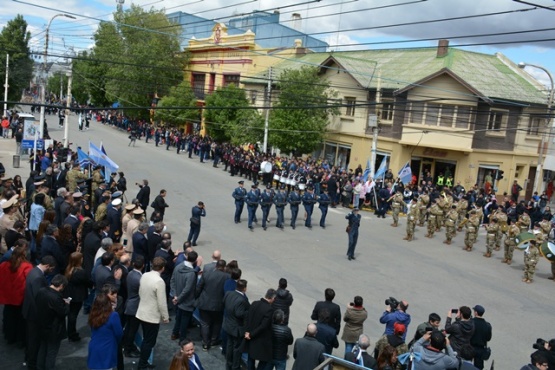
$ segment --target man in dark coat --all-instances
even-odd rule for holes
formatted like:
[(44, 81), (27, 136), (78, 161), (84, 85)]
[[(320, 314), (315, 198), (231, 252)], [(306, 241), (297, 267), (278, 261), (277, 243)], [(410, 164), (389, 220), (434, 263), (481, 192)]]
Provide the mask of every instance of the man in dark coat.
[(153, 213), (158, 212), (160, 215), (160, 220), (163, 221), (165, 210), (165, 208), (169, 207), (165, 200), (165, 197), (167, 193), (165, 189), (162, 189), (151, 205), (154, 209)]
[(112, 207), (109, 207), (107, 214), (107, 218), (110, 226), (109, 237), (115, 242), (119, 242), (122, 235), (122, 214), (121, 205), (122, 201), (119, 197), (111, 202)]
[(66, 263), (66, 258), (59, 244), (56, 239), (58, 235), (58, 227), (54, 224), (49, 224), (46, 229), (44, 237), (42, 243), (41, 254), (41, 258), (44, 258), (46, 256), (52, 256), (56, 261), (56, 267), (53, 272), (55, 274), (60, 273), (64, 273), (67, 262)]
[(191, 251), (186, 255), (186, 260), (175, 266), (170, 282), (170, 294), (172, 297), (172, 303), (177, 307), (176, 320), (172, 333), (172, 337), (177, 338), (181, 341), (187, 338), (187, 331), (192, 318), (195, 307), (195, 293), (197, 281), (197, 275), (193, 265), (197, 262), (198, 255), (196, 251)]
[(226, 314), (224, 320), (223, 327), (227, 334), (226, 363), (227, 363), (226, 370), (241, 370), (241, 355), (243, 351), (242, 347), (245, 331), (245, 323), (248, 313), (250, 305), (246, 295), (247, 281), (240, 278), (237, 282), (236, 290), (226, 292), (224, 299), (224, 303)]
[(137, 201), (140, 203), (141, 207), (145, 212), (146, 215), (146, 210), (150, 203), (150, 188), (148, 184), (148, 180), (144, 179), (143, 181), (143, 185), (137, 184), (140, 188), (140, 189), (136, 197)]
[(148, 257), (148, 241), (146, 235), (148, 228), (148, 223), (144, 222), (139, 225), (138, 230), (132, 235), (133, 255), (134, 260), (137, 255), (141, 255), (146, 260)]
[(295, 361), (291, 370), (300, 370), (313, 369), (324, 361), (324, 353), (325, 349), (324, 345), (317, 341), (315, 337), (317, 333), (317, 329), (315, 324), (308, 324), (305, 336), (302, 338), (298, 338), (295, 342), (293, 356)]
[(161, 234), (164, 228), (163, 222), (158, 222), (148, 229), (147, 234), (147, 240), (148, 256), (145, 256), (147, 271), (150, 271), (150, 264), (154, 257), (159, 245), (163, 239)]
[(95, 262), (94, 258), (97, 252), (101, 245), (101, 230), (107, 225), (107, 221), (94, 222), (92, 231), (87, 234), (84, 240), (83, 245), (83, 267), (87, 274), (87, 277), (91, 279), (92, 277), (92, 272)]
[(36, 299), (36, 305), (42, 309), (37, 311), (37, 328), (40, 339), (40, 346), (37, 363), (39, 369), (54, 369), (57, 355), (60, 347), (61, 341), (67, 337), (65, 318), (69, 312), (69, 300), (63, 301), (62, 292), (68, 283), (66, 276), (58, 274), (53, 278), (50, 286), (41, 288), (37, 294)]
[(335, 296), (335, 291), (328, 287), (325, 291), (325, 301), (321, 301), (317, 302), (313, 310), (311, 317), (312, 320), (318, 320), (319, 316), (319, 311), (323, 309), (327, 309), (330, 316), (329, 321), (329, 325), (336, 329), (336, 334), (339, 334), (340, 330), (341, 320), (341, 312), (340, 308), (337, 304), (332, 302)]
[(255, 362), (259, 360), (258, 368), (264, 369), (271, 364), (273, 360), (272, 341), (272, 326), (274, 309), (271, 307), (277, 294), (276, 289), (268, 289), (264, 298), (252, 303), (247, 318), (245, 337), (247, 341), (249, 362), (248, 363), (248, 369), (252, 370), (256, 369)]
[(126, 320), (122, 345), (126, 357), (138, 358), (140, 355), (134, 343), (135, 336), (138, 330), (140, 322), (135, 315), (136, 315), (140, 299), (139, 294), (140, 281), (145, 261), (143, 256), (139, 255), (134, 257), (133, 262), (133, 269), (128, 273), (126, 281), (127, 287), (127, 300), (124, 313)]
[(224, 271), (226, 264), (226, 260), (219, 260), (215, 269), (207, 273), (203, 273), (201, 278), (196, 287), (195, 297), (198, 298), (197, 307), (200, 311), (201, 325), (201, 333), (203, 344), (203, 349), (207, 350), (212, 346), (219, 344), (219, 337), (223, 320), (223, 305), (224, 287), (225, 281), (231, 276)]
[(198, 237), (200, 233), (201, 225), (201, 217), (205, 217), (206, 215), (205, 207), (203, 202), (199, 201), (197, 205), (192, 208), (192, 216), (190, 220), (190, 231), (188, 236), (187, 241), (192, 243), (192, 246), (197, 246), (196, 242)]

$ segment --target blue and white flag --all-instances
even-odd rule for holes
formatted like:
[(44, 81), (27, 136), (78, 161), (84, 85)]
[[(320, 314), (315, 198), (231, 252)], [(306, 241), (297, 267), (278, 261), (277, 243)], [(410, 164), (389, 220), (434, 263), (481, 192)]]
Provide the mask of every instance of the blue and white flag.
[(95, 164), (85, 152), (83, 152), (80, 148), (77, 150), (79, 165), (82, 168), (84, 168)]
[(408, 184), (411, 182), (412, 178), (412, 171), (410, 165), (410, 161), (408, 161), (401, 169), (398, 174), (398, 176), (401, 180), (403, 184)]
[(387, 170), (387, 156), (384, 156), (380, 165), (378, 169), (375, 173), (374, 178), (376, 179), (384, 176)]
[(119, 166), (114, 162), (97, 147), (89, 141), (89, 157), (97, 164), (105, 167), (105, 179), (109, 181), (110, 174), (118, 170)]
[(368, 159), (366, 168), (363, 173), (363, 182), (366, 182), (368, 179), (370, 175), (370, 159)]

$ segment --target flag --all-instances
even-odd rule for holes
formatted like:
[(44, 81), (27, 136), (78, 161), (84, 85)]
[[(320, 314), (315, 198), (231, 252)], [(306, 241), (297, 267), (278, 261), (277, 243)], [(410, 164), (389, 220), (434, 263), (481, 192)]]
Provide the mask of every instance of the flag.
[(380, 165), (374, 176), (376, 179), (384, 176), (387, 169), (387, 156), (384, 156)]
[(398, 174), (398, 176), (401, 180), (403, 184), (408, 184), (411, 182), (412, 178), (412, 171), (410, 167), (410, 161), (408, 161), (401, 169)]
[(88, 155), (79, 148), (77, 151), (78, 156), (79, 166), (82, 168), (87, 167), (90, 165), (94, 165), (94, 163)]
[(109, 181), (110, 174), (113, 172), (117, 172), (119, 166), (114, 162), (107, 156), (97, 147), (89, 141), (89, 157), (97, 164), (105, 167), (105, 179)]
[(103, 154), (107, 155), (107, 153), (103, 145), (103, 142), (101, 142), (100, 146), (100, 150), (101, 150)]
[(363, 173), (363, 182), (365, 182), (367, 181), (370, 174), (370, 159), (367, 160), (367, 165), (365, 171)]

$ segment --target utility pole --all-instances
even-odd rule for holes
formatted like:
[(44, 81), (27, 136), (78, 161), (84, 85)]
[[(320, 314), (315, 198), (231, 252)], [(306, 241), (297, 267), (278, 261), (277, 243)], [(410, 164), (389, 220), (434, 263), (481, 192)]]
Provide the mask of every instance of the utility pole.
[[(371, 158), (370, 175), (374, 180), (375, 172), (375, 166), (377, 151), (377, 145), (379, 130), (378, 124), (380, 113), (383, 107), (381, 107), (381, 69), (379, 69), (378, 72), (376, 93), (375, 108), (375, 115), (373, 125), (371, 126), (371, 122), (369, 122), (369, 126), (372, 127), (373, 137), (372, 141), (371, 154)], [(369, 114), (369, 121), (372, 119)]]
[(69, 120), (70, 110), (72, 99), (72, 91), (71, 93), (72, 85), (72, 62), (70, 65), (70, 69), (67, 73), (68, 79), (68, 86), (66, 100), (66, 108), (64, 124), (64, 133), (63, 144), (65, 148), (69, 148)]
[(267, 151), (268, 139), (269, 121), (269, 117), (271, 102), (271, 98), (272, 76), (272, 67), (270, 67), (268, 71), (268, 81), (266, 99), (266, 105), (265, 120), (264, 133), (263, 152), (266, 153)]
[(61, 101), (63, 97), (63, 75), (60, 71), (60, 93), (59, 100)]
[(5, 75), (4, 94), (4, 116), (6, 117), (8, 116), (7, 111), (8, 92), (8, 88), (9, 66), (9, 54), (6, 54), (6, 71)]

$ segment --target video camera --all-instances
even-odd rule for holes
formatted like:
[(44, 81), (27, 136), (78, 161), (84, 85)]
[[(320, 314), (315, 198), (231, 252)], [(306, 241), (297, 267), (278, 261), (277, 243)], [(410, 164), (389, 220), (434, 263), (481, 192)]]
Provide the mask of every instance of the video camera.
[(546, 349), (545, 346), (548, 342), (541, 338), (539, 338), (536, 340), (536, 344), (535, 342), (532, 347), (537, 350), (544, 350)]
[(385, 300), (385, 305), (391, 306), (390, 307), (393, 312), (394, 311), (396, 310), (399, 305), (399, 301), (395, 298), (393, 297), (389, 297), (389, 298)]

